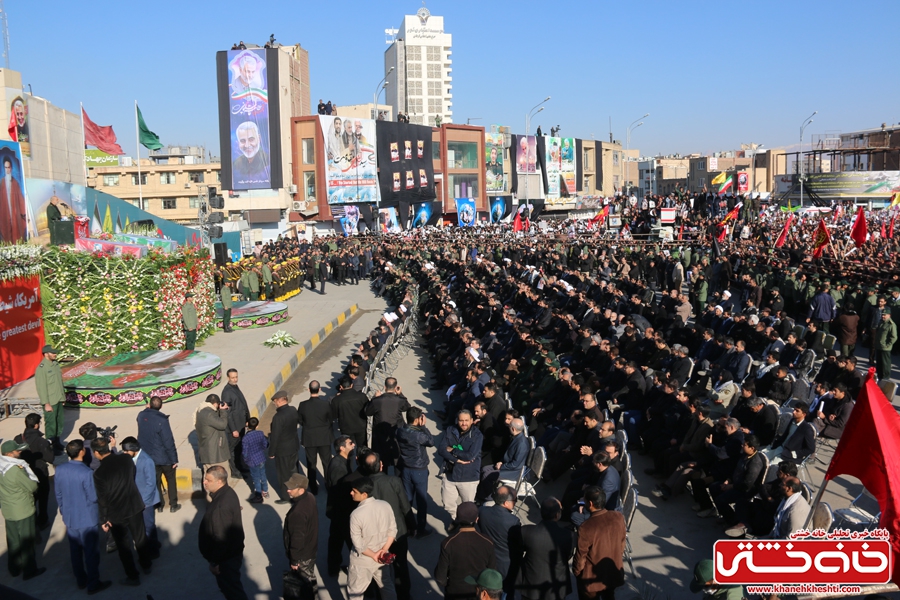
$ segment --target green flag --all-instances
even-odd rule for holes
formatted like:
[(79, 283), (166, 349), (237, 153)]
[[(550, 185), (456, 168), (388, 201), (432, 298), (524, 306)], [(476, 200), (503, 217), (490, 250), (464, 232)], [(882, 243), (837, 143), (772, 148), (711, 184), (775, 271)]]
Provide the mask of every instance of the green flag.
[(148, 129), (147, 125), (146, 125), (139, 107), (136, 105), (139, 133), (139, 143), (150, 150), (157, 150), (163, 147), (159, 139), (158, 135)]

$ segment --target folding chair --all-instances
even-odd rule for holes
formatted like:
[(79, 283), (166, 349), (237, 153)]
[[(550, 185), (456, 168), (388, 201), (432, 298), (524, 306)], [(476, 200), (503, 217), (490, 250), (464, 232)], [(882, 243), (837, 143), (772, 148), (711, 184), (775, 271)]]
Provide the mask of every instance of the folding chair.
[(621, 447), (623, 452), (626, 450), (628, 442), (628, 437), (627, 432), (623, 429), (618, 429), (615, 434), (617, 439), (621, 444)]
[(880, 520), (881, 513), (874, 510), (878, 508), (877, 500), (864, 487), (862, 492), (851, 502), (849, 508), (840, 508), (833, 511), (837, 517), (839, 526), (845, 523), (855, 526), (870, 526), (877, 525)]
[(813, 529), (821, 529), (827, 532), (829, 532), (834, 521), (834, 513), (827, 502), (820, 502), (814, 511), (812, 523)]
[(895, 394), (896, 394), (897, 384), (896, 382), (889, 380), (884, 379), (878, 382), (878, 386), (882, 391), (889, 402), (893, 403), (893, 399)]
[[(817, 453), (818, 452), (814, 451), (801, 461), (798, 465), (798, 477), (801, 481), (805, 481), (809, 482), (811, 479), (808, 469), (808, 465), (816, 461), (817, 459)], [(802, 475), (805, 474), (805, 477)]]
[(631, 488), (623, 503), (622, 511), (626, 526), (626, 540), (624, 558), (628, 563), (633, 577), (638, 578), (633, 564), (632, 555), (633, 551), (628, 534), (638, 506), (638, 492), (633, 488)]
[[(547, 460), (546, 451), (543, 447), (537, 447), (531, 454), (530, 458), (526, 466), (526, 471), (517, 493), (517, 504), (514, 510), (514, 514), (518, 514), (520, 508), (527, 503), (528, 498), (533, 498), (540, 509), (540, 504), (536, 496), (535, 487), (540, 483), (544, 468)], [(530, 483), (527, 479), (529, 475), (535, 478), (535, 483)], [(518, 505), (518, 498), (522, 496), (522, 503)]]
[(625, 499), (634, 487), (634, 476), (631, 470), (624, 471), (620, 481), (620, 486), (618, 508), (622, 511)]

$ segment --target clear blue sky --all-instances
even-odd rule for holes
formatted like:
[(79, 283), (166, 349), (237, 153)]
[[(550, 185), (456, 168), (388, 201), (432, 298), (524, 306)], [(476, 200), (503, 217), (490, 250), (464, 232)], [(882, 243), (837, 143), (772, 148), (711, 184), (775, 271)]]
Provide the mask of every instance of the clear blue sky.
[[(860, 129), (900, 122), (900, 84), (896, 54), (896, 24), (900, 19), (899, 0), (846, 2), (793, 0), (745, 2), (512, 1), (432, 0), (427, 5), (433, 15), (445, 16), (445, 29), (453, 35), (453, 118), (456, 123), (478, 116), (477, 125), (503, 124), (521, 134), (527, 110), (548, 95), (553, 97), (531, 127), (561, 125), (564, 136), (608, 139), (610, 116), (614, 137), (624, 142), (627, 125), (647, 112), (652, 115), (633, 133), (631, 146), (644, 154), (714, 152), (756, 141), (770, 147), (797, 144), (800, 123), (815, 110), (819, 112), (806, 134)], [(135, 152), (133, 101), (137, 99), (147, 122), (165, 144), (201, 144), (218, 154), (215, 53), (240, 40), (262, 44), (272, 32), (283, 44), (301, 43), (310, 53), (311, 95), (314, 104), (320, 97), (342, 105), (368, 102), (383, 72), (384, 28), (400, 26), (403, 14), (414, 14), (422, 4), (414, 0), (311, 2), (159, 1), (139, 4), (106, 1), (6, 0), (11, 42), (11, 68), (20, 71), (34, 93), (76, 113), (81, 101), (97, 124), (112, 124), (125, 151)]]

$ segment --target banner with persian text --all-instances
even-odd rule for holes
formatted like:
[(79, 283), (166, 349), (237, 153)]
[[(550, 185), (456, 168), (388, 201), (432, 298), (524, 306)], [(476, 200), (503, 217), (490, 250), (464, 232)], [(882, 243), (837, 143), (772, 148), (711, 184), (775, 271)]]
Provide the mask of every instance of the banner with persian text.
[(42, 359), (41, 351), (44, 344), (44, 334), (40, 293), (40, 275), (34, 275), (0, 283), (0, 348), (0, 389), (8, 388), (34, 375), (35, 369)]

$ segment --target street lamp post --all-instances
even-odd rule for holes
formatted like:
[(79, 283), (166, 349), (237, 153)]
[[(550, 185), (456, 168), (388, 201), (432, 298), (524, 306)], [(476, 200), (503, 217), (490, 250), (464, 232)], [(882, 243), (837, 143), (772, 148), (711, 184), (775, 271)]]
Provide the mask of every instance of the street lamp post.
[(626, 150), (630, 149), (630, 135), (632, 130), (643, 125), (643, 122), (637, 123), (643, 119), (649, 117), (651, 113), (647, 113), (640, 118), (632, 122), (629, 126), (627, 130), (626, 137)]
[(816, 115), (818, 111), (813, 111), (815, 112), (801, 124), (800, 131), (800, 148), (798, 154), (798, 159), (800, 162), (800, 167), (799, 171), (800, 175), (800, 207), (802, 210), (803, 202), (803, 197), (804, 175), (803, 171), (804, 167), (802, 153), (804, 132), (806, 127), (813, 122), (812, 117)]
[(752, 150), (751, 161), (752, 159), (752, 170), (751, 197), (752, 199), (752, 195), (755, 190), (755, 163), (756, 165), (755, 157), (758, 152), (758, 150), (764, 146), (764, 144), (751, 144)]
[[(532, 108), (526, 115), (526, 139), (530, 134), (530, 123), (531, 117), (544, 110), (543, 104), (550, 100), (551, 96), (547, 96), (546, 98)], [(528, 195), (529, 179), (526, 169), (525, 180), (525, 199), (528, 200)], [(526, 166), (528, 161), (528, 156), (526, 153)]]
[[(378, 111), (377, 104), (377, 99), (382, 89), (386, 88), (389, 82), (387, 80), (388, 76), (394, 71), (394, 67), (392, 66), (383, 78), (379, 81), (373, 94), (373, 114), (376, 120)], [(381, 236), (380, 219), (380, 190), (376, 194), (376, 209), (374, 217), (374, 221), (377, 234)]]

